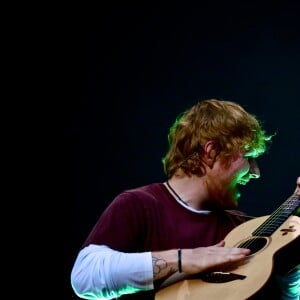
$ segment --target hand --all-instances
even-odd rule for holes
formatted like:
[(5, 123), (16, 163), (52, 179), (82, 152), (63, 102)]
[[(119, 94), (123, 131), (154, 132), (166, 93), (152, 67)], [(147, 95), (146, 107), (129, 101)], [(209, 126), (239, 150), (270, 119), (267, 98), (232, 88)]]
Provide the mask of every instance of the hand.
[[(187, 274), (194, 274), (206, 271), (214, 271), (212, 270), (224, 271), (224, 269), (243, 261), (250, 253), (249, 249), (233, 247), (224, 247), (226, 241), (222, 241), (212, 246), (206, 247), (200, 247), (192, 249), (182, 249), (181, 264), (183, 272)], [(152, 252), (153, 272), (154, 280), (155, 280), (168, 276), (178, 271), (178, 251), (174, 249), (170, 250), (156, 252)]]
[(250, 253), (249, 249), (233, 247), (224, 247), (225, 243), (224, 241), (219, 242), (219, 243), (209, 247), (201, 247), (193, 249), (182, 249), (182, 271), (188, 274), (195, 274), (200, 272), (217, 270), (224, 269), (230, 265), (239, 263), (245, 259)]

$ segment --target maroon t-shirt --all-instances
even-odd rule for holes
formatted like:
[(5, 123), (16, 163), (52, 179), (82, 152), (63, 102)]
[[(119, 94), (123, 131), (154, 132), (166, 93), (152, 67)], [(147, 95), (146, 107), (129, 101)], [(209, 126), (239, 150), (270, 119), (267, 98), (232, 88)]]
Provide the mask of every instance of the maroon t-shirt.
[[(212, 212), (208, 214), (197, 213), (187, 209), (177, 202), (162, 183), (154, 183), (149, 185), (125, 191), (119, 194), (106, 209), (98, 220), (90, 234), (84, 243), (82, 247), (92, 244), (105, 245), (115, 250), (126, 252), (138, 252), (155, 251), (182, 248), (190, 248), (210, 246), (220, 241), (236, 226), (245, 221), (244, 218), (231, 214), (225, 211)], [(153, 298), (146, 298), (146, 294), (138, 299), (155, 299)], [(135, 299), (133, 295), (131, 297), (125, 296), (129, 299)]]

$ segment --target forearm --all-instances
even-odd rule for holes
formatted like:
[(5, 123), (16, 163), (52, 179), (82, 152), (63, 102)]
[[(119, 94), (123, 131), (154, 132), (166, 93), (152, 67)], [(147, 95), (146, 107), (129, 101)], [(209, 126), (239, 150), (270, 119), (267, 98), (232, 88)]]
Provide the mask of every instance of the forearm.
[(116, 251), (104, 246), (91, 245), (81, 250), (76, 260), (71, 273), (71, 284), (76, 294), (81, 297), (87, 299), (110, 299), (115, 298), (123, 294), (128, 294), (143, 290), (148, 290), (153, 289), (153, 276), (151, 252), (139, 253), (124, 253)]
[(155, 280), (167, 277), (178, 271), (178, 250), (174, 249), (175, 250), (169, 250), (156, 252), (152, 252), (153, 277), (154, 282)]

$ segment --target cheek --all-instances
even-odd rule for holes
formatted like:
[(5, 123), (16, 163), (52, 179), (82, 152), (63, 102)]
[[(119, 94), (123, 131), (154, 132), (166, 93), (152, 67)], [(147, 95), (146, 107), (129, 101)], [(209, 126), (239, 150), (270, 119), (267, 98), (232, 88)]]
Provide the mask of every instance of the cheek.
[(247, 164), (247, 165), (243, 167), (240, 171), (241, 176), (242, 175), (244, 175), (248, 174), (250, 169), (249, 164)]
[(248, 160), (244, 158), (239, 158), (241, 159), (236, 160), (234, 164), (233, 163), (235, 171), (235, 172), (239, 174), (240, 175), (244, 175), (248, 173), (250, 169), (250, 166)]

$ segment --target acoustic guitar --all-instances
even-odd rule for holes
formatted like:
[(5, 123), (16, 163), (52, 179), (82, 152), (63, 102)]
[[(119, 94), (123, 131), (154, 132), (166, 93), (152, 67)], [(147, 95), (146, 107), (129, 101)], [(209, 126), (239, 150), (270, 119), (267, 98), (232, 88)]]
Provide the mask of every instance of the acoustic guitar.
[[(276, 252), (288, 245), (300, 236), (300, 218), (291, 214), (299, 207), (299, 196), (293, 194), (277, 209), (270, 215), (256, 218), (245, 222), (233, 229), (225, 238), (225, 247), (234, 247), (247, 248), (251, 250), (250, 254), (243, 263), (234, 267), (234, 269), (216, 271), (208, 273), (201, 273), (194, 275), (189, 275), (182, 273), (175, 273), (163, 283), (155, 295), (155, 300), (196, 300), (203, 299), (242, 300), (247, 299), (259, 291), (267, 282), (271, 276), (274, 265), (274, 256)], [(295, 258), (300, 264), (300, 248), (299, 250), (299, 256)]]

